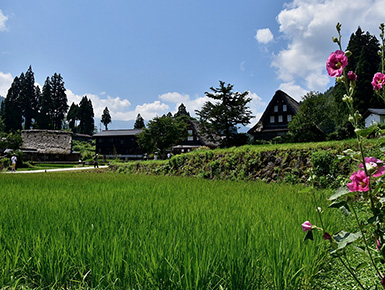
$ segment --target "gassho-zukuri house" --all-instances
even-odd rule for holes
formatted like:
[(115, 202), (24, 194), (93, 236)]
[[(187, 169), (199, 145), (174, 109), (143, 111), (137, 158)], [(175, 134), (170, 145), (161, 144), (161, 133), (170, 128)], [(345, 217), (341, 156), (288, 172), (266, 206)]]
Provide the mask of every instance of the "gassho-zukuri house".
[(288, 131), (288, 125), (291, 121), (293, 117), (299, 110), (300, 105), (297, 101), (281, 90), (277, 90), (274, 95), (260, 119), (258, 123), (247, 132), (254, 137), (254, 140), (270, 140), (278, 136), (284, 136)]
[(72, 151), (72, 142), (73, 134), (72, 132), (55, 130), (43, 130), (34, 129), (30, 130), (22, 130), (21, 135), (23, 142), (21, 151), (24, 153), (25, 160), (37, 161), (42, 162), (47, 161), (51, 162), (55, 161), (60, 162), (73, 162), (79, 160), (80, 154)]

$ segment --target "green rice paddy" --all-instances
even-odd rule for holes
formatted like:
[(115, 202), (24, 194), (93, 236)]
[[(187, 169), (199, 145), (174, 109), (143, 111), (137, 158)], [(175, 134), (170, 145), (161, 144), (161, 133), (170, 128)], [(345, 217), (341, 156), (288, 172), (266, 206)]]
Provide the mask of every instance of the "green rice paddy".
[[(213, 181), (190, 178), (128, 175), (112, 173), (66, 173), (17, 174), (0, 174), (0, 288), (49, 289), (312, 289), (312, 284), (326, 256), (323, 240), (314, 240), (315, 245), (309, 246), (304, 243), (301, 225), (304, 219), (317, 220), (309, 194), (299, 193), (302, 187), (285, 184), (267, 184), (260, 182)], [(325, 223), (335, 223), (336, 217), (331, 210), (326, 212)], [(320, 192), (320, 202), (324, 201), (327, 194)]]

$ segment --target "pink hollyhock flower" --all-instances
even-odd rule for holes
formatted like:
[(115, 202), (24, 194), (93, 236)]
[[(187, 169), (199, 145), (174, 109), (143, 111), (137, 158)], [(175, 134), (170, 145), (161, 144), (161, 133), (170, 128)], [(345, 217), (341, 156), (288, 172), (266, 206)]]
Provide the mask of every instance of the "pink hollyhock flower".
[[(365, 164), (369, 175), (373, 176), (374, 177), (378, 177), (384, 175), (385, 171), (385, 166), (383, 166), (383, 161), (380, 160), (375, 158), (376, 157), (365, 157)], [(364, 169), (364, 166), (362, 162), (359, 166), (359, 168)]]
[(357, 170), (359, 171), (353, 173), (350, 177), (350, 178), (352, 181), (352, 182), (347, 184), (348, 187), (350, 192), (355, 192), (359, 191), (360, 192), (364, 192), (369, 191), (369, 177), (366, 175), (364, 170)]
[(374, 76), (372, 81), (371, 83), (373, 86), (373, 90), (378, 90), (382, 89), (383, 86), (385, 82), (385, 74), (380, 73), (382, 72), (377, 72)]
[(348, 64), (348, 59), (344, 52), (340, 50), (334, 51), (336, 52), (331, 53), (327, 60), (326, 66), (328, 74), (332, 77), (337, 77), (341, 76), (344, 67), (345, 68)]
[(353, 71), (349, 71), (348, 73), (348, 77), (350, 81), (356, 81), (357, 80), (357, 76)]
[(312, 225), (309, 221), (305, 221), (302, 225), (303, 232), (304, 231), (306, 232), (312, 229)]
[(380, 240), (378, 239), (377, 238), (377, 242), (376, 249), (378, 250), (382, 249), (381, 248)]

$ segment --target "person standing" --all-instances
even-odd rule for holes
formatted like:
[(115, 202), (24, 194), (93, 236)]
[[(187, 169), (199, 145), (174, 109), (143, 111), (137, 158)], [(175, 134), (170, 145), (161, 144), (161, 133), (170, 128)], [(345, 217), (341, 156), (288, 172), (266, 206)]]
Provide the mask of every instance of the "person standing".
[(16, 172), (16, 166), (17, 158), (15, 154), (13, 154), (11, 158), (12, 170), (12, 172)]
[(98, 159), (99, 155), (97, 153), (94, 158), (94, 168), (98, 168), (99, 167), (98, 164)]

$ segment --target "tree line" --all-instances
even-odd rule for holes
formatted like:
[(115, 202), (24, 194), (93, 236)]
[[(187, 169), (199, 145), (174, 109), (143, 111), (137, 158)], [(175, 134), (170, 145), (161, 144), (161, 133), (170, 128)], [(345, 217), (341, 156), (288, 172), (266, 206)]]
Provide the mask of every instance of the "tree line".
[(30, 65), (27, 71), (14, 79), (5, 99), (1, 102), (0, 113), (0, 131), (9, 133), (24, 129), (40, 129), (61, 130), (66, 127), (67, 120), (69, 128), (74, 132), (92, 135), (95, 130), (94, 125), (94, 113), (91, 100), (84, 96), (78, 105), (72, 104), (69, 111), (68, 101), (64, 84), (63, 78), (60, 74), (54, 73), (53, 77), (47, 77), (43, 86), (42, 90), (35, 83), (34, 73)]
[[(63, 79), (60, 74), (54, 74), (51, 78), (47, 77), (41, 93), (39, 87), (34, 85), (34, 75), (30, 66), (26, 73), (15, 78), (8, 92), (7, 98), (3, 101), (0, 110), (0, 126), (7, 132), (23, 129), (37, 128), (62, 130), (65, 119), (68, 123), (68, 127), (74, 132), (92, 134), (94, 130), (94, 114), (91, 100), (84, 96), (79, 104), (68, 106)], [(348, 113), (342, 101), (344, 93), (343, 85), (338, 82), (324, 93), (316, 92), (310, 92), (303, 97), (299, 111), (289, 124), (289, 133), (280, 141), (299, 142), (345, 139), (353, 135), (353, 130), (348, 121)], [(222, 147), (226, 147), (245, 144), (248, 139), (237, 132), (238, 126), (249, 124), (252, 117), (248, 104), (251, 100), (248, 90), (242, 93), (233, 91), (233, 85), (219, 80), (219, 87), (210, 87), (210, 91), (205, 93), (209, 100), (196, 112), (202, 133), (210, 140), (217, 142)], [(370, 108), (379, 108), (383, 106), (379, 98), (373, 91), (371, 84), (371, 79), (374, 73), (380, 69), (381, 61), (377, 51), (381, 48), (376, 37), (364, 32), (359, 27), (356, 32), (351, 35), (347, 49), (353, 54), (349, 59), (348, 69), (356, 72), (359, 77), (356, 81), (356, 88), (353, 97), (358, 112), (362, 115)], [(182, 103), (175, 115), (169, 113), (160, 117), (156, 117), (149, 121), (146, 128), (143, 118), (138, 114), (133, 128), (143, 129), (138, 138), (139, 144), (149, 152), (156, 150), (164, 150), (184, 139), (186, 134), (186, 127), (191, 117)], [(103, 112), (101, 120), (107, 131), (111, 118), (107, 106)]]

